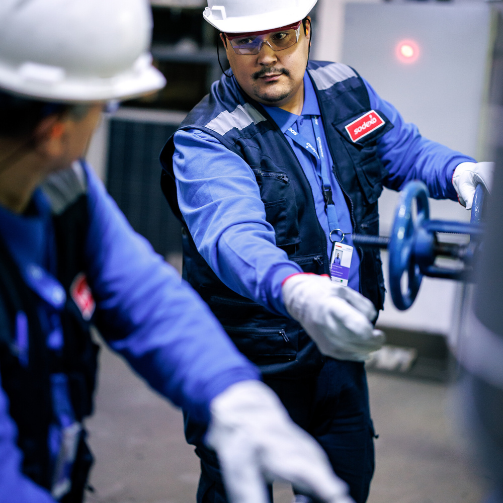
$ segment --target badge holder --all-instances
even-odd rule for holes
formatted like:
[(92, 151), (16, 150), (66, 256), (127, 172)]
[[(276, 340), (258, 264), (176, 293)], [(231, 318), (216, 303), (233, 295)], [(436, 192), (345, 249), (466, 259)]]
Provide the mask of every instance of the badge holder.
[[(352, 246), (343, 243), (345, 235), (340, 229), (336, 229), (330, 232), (330, 239), (333, 244), (332, 249), (330, 263), (330, 277), (332, 281), (343, 286), (347, 286), (348, 284), (352, 256), (354, 249)], [(335, 241), (332, 237), (333, 233), (338, 233), (339, 231), (342, 235), (341, 241)]]

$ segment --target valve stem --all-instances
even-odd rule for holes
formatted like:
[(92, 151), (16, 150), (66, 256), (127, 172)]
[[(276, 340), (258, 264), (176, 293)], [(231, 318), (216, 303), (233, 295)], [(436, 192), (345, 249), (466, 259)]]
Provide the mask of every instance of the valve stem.
[(372, 248), (387, 249), (389, 245), (390, 237), (369, 235), (353, 234), (352, 236), (353, 242), (355, 246), (359, 246), (367, 248)]

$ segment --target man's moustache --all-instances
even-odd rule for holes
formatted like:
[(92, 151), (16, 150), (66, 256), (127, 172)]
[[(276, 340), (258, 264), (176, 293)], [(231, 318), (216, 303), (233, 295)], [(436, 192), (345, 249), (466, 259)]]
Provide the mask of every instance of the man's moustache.
[(285, 74), (287, 76), (291, 75), (290, 74), (290, 73), (287, 69), (283, 68), (279, 69), (272, 67), (274, 68), (264, 68), (257, 72), (252, 75), (252, 78), (255, 79), (255, 80), (270, 74), (273, 75)]

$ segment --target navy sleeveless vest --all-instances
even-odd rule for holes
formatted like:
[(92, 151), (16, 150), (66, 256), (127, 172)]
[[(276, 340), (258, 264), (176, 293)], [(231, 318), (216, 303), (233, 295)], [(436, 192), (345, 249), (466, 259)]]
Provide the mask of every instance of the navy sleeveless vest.
[[(9, 399), (9, 412), (18, 429), (17, 444), (23, 454), (22, 472), (31, 480), (50, 491), (53, 482), (48, 440), (49, 427), (54, 418), (50, 380), (51, 373), (60, 372), (67, 374), (71, 400), (76, 418), (80, 421), (92, 413), (98, 349), (91, 339), (89, 321), (84, 319), (70, 294), (71, 286), (77, 276), (84, 272), (83, 250), (88, 226), (87, 201), (83, 169), (79, 166), (52, 176), (43, 188), (51, 203), (55, 230), (58, 268), (57, 277), (67, 294), (67, 301), (61, 316), (64, 338), (63, 354), (57, 358), (47, 347), (47, 334), (43, 331), (36, 309), (35, 293), (26, 285), (20, 272), (5, 243), (0, 239), (0, 367), (3, 388)], [(73, 469), (71, 491), (61, 499), (61, 503), (78, 503), (82, 501), (88, 473), (94, 459), (86, 444), (84, 431), (81, 436)], [(18, 361), (14, 340), (15, 316), (21, 311), (27, 316), (29, 341), (28, 366), (24, 366)]]
[[(267, 221), (275, 228), (276, 245), (286, 251), (290, 260), (297, 263), (304, 271), (317, 274), (329, 274), (326, 237), (317, 219), (314, 201), (309, 183), (291, 147), (281, 131), (261, 105), (245, 95), (235, 79), (223, 77), (212, 85), (211, 92), (189, 113), (179, 129), (198, 129), (215, 137), (230, 150), (244, 159), (254, 173), (265, 208)], [(371, 110), (369, 97), (364, 82), (352, 68), (342, 64), (311, 61), (307, 70), (315, 88), (334, 165), (332, 169), (342, 189), (351, 214), (354, 233), (378, 235), (378, 198), (383, 190), (382, 181), (387, 173), (377, 154), (376, 140), (393, 127), (383, 113), (378, 111), (386, 124), (355, 142), (350, 137), (345, 127)], [(184, 260), (183, 275), (209, 305), (239, 349), (266, 374), (293, 376), (317, 370), (323, 359), (314, 344), (296, 321), (273, 314), (258, 304), (235, 293), (221, 282), (198, 252), (187, 228), (182, 226)], [(379, 251), (357, 249), (361, 260), (360, 275), (360, 290), (377, 308), (382, 310), (385, 292)], [(174, 144), (171, 136), (161, 154), (162, 173), (161, 187), (174, 213), (183, 221), (178, 205), (172, 163)]]

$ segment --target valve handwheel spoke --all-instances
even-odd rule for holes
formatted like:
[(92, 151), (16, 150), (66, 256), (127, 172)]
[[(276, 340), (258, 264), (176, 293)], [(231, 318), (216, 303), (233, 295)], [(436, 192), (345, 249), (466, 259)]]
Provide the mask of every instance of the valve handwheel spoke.
[[(422, 275), (413, 258), (414, 241), (416, 230), (424, 220), (429, 220), (428, 190), (423, 182), (413, 181), (402, 191), (396, 212), (392, 234), (389, 246), (389, 286), (393, 302), (398, 309), (405, 310), (411, 306), (417, 295), (422, 279)], [(406, 289), (402, 285), (402, 277), (406, 274)], [(417, 213), (414, 219), (413, 210), (415, 200), (416, 201)]]

